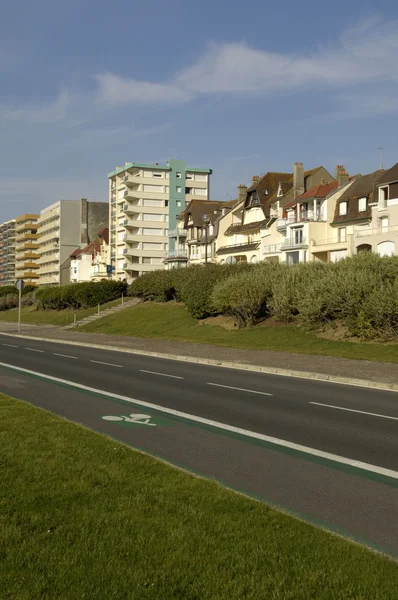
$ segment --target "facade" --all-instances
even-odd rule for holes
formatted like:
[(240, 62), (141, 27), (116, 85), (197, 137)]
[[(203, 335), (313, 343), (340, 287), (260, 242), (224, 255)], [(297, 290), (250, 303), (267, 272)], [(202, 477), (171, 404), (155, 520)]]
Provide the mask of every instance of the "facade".
[(85, 199), (79, 200), (61, 200), (49, 206), (41, 211), (38, 221), (39, 249), (38, 253), (40, 257), (37, 262), (39, 266), (38, 272), (39, 276), (38, 285), (64, 285), (70, 282), (70, 254), (72, 248), (84, 247), (97, 232), (108, 224), (108, 204), (99, 202), (89, 202)]
[[(373, 244), (367, 234), (373, 235), (372, 220), (372, 207), (379, 202), (375, 193), (378, 183), (383, 176), (384, 171), (378, 170), (373, 173), (362, 176), (357, 176), (354, 180), (340, 196), (335, 204), (334, 216), (330, 225), (335, 239), (341, 247), (338, 255), (336, 259), (348, 257), (363, 250), (373, 250)], [(377, 249), (377, 242), (374, 248)]]
[[(242, 184), (238, 189), (238, 197), (240, 201), (225, 218), (220, 221), (219, 230), (219, 238), (217, 242), (217, 251), (218, 263), (248, 262), (254, 263), (264, 260), (277, 262), (288, 259), (283, 253), (283, 244), (286, 239), (287, 230), (280, 226), (286, 224), (284, 217), (284, 206), (314, 186), (320, 183), (323, 178), (333, 179), (323, 166), (309, 171), (304, 171), (303, 163), (295, 163), (293, 173), (269, 172), (262, 177), (254, 176), (251, 185), (247, 190)], [(279, 227), (274, 226), (280, 218)]]
[(16, 279), (23, 279), (26, 285), (36, 285), (39, 278), (37, 261), (39, 257), (38, 251), (39, 247), (37, 230), (39, 214), (23, 214), (16, 218), (15, 236), (16, 248), (16, 253), (15, 257), (16, 261)]
[(392, 255), (397, 254), (398, 250), (398, 163), (386, 172), (382, 173), (376, 184), (369, 202), (370, 214), (370, 219), (366, 226), (358, 227), (354, 227), (354, 247), (356, 252), (367, 250), (383, 255)]
[(16, 280), (15, 273), (15, 220), (10, 220), (0, 225), (0, 286), (14, 285)]
[(167, 260), (169, 268), (179, 266), (216, 262), (217, 237), (221, 218), (228, 213), (237, 202), (236, 200), (226, 202), (222, 201), (206, 201), (192, 200), (179, 217), (177, 230), (171, 234), (176, 234), (177, 266), (175, 260)]
[(179, 265), (180, 239), (177, 230), (177, 218), (191, 200), (209, 200), (210, 176), (213, 170), (187, 167), (185, 162), (172, 159), (164, 165), (154, 164), (128, 163), (109, 174), (110, 238), (110, 259), (114, 278), (130, 282), (144, 273), (165, 267), (165, 261), (172, 266)]
[(83, 248), (76, 249), (70, 256), (70, 282), (73, 283), (93, 281), (100, 281), (101, 279), (108, 278), (107, 268), (109, 261), (108, 228), (104, 228), (93, 241)]

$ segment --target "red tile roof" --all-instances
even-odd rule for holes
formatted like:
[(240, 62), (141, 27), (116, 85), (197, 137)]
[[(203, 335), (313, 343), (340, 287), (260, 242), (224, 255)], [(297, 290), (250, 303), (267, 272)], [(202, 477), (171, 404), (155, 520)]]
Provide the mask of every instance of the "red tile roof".
[(318, 198), (326, 198), (326, 196), (338, 187), (338, 183), (335, 181), (322, 184), (320, 184), (313, 187), (312, 188), (284, 206), (284, 208), (289, 208), (294, 207), (298, 203), (307, 199)]

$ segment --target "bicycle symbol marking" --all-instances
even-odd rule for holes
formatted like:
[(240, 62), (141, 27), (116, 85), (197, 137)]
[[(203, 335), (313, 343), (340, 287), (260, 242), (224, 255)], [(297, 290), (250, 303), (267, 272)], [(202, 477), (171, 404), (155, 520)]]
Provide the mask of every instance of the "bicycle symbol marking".
[(102, 416), (102, 419), (107, 421), (114, 422), (120, 422), (131, 423), (150, 426), (156, 426), (156, 424), (150, 422), (151, 418), (151, 415), (139, 414), (135, 414), (133, 413), (128, 416), (123, 415), (117, 416), (116, 415)]

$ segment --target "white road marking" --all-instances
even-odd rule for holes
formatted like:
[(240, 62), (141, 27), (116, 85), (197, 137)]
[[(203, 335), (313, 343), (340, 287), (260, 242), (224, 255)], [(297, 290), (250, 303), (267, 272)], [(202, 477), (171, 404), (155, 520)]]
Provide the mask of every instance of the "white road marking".
[(150, 371), (148, 370), (140, 370), (140, 372), (162, 376), (167, 377), (178, 379), (185, 379), (182, 377), (169, 374), (162, 373)]
[(34, 349), (26, 347), (25, 349), (29, 351), (37, 352), (42, 353), (46, 352), (44, 350)]
[(121, 365), (105, 362), (93, 360), (90, 360), (90, 362), (98, 364), (110, 366), (119, 368), (123, 368), (123, 366)]
[(0, 366), (17, 372), (29, 374), (50, 381), (67, 385), (73, 388), (87, 391), (107, 397), (130, 403), (134, 405), (154, 410), (191, 421), (207, 425), (218, 429), (235, 433), (244, 437), (255, 439), (267, 442), (276, 446), (287, 448), (312, 456), (320, 457), (335, 462), (353, 467), (365, 471), (374, 473), (398, 480), (398, 471), (394, 471), (386, 468), (355, 460), (345, 457), (298, 444), (285, 440), (258, 433), (215, 421), (162, 406), (91, 387), (71, 381), (52, 376), (6, 363), (0, 362)]
[(61, 354), (57, 353), (53, 353), (53, 355), (57, 356), (62, 357), (73, 359), (78, 359), (78, 357), (74, 356)]
[(398, 421), (398, 417), (396, 417), (385, 415), (374, 413), (358, 410), (348, 408), (325, 404), (314, 402), (308, 402), (311, 404), (324, 407), (336, 409), (351, 412), (358, 413), (366, 415)]
[(273, 394), (259, 391), (235, 387), (224, 385), (208, 382), (207, 385), (219, 387), (224, 388), (251, 393), (263, 395), (268, 396), (273, 396)]
[(16, 345), (3, 343), (2, 345), (4, 346), (16, 348), (19, 346)]

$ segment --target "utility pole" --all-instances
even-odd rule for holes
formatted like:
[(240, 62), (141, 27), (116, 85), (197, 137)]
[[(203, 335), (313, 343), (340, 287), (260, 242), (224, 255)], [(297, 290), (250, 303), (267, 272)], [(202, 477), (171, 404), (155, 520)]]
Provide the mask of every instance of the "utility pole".
[(205, 265), (209, 264), (208, 263), (208, 227), (210, 222), (210, 218), (209, 215), (205, 214), (202, 218), (205, 226)]

